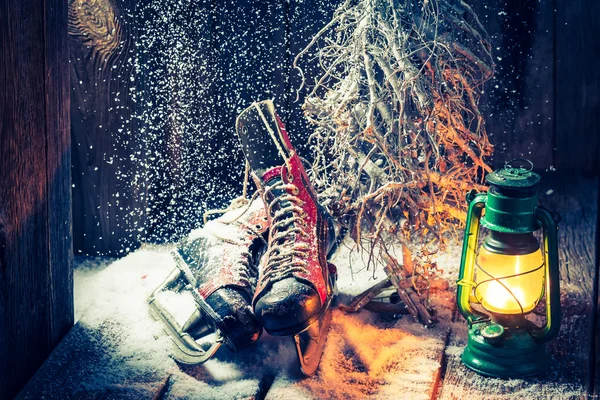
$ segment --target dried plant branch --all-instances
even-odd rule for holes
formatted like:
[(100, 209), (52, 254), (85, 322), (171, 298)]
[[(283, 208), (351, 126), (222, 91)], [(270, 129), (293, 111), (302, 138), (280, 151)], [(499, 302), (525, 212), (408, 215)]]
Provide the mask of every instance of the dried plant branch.
[[(393, 221), (404, 220), (403, 228), (394, 232), (401, 243), (411, 246), (407, 238), (414, 233), (433, 233), (442, 245), (445, 232), (454, 234), (465, 211), (464, 194), (469, 189), (485, 190), (480, 181), (484, 171), (491, 171), (485, 160), (493, 152), (478, 104), (484, 82), (492, 76), (494, 68), (488, 36), (477, 16), (467, 4), (459, 0), (346, 0), (336, 11), (333, 18), (295, 58), (294, 65), (302, 73), (300, 60), (309, 56), (317, 60), (323, 72), (311, 87), (303, 82), (309, 92), (303, 105), (305, 114), (314, 127), (311, 137), (314, 161), (311, 173), (322, 200), (337, 219), (349, 225), (357, 242), (374, 250), (383, 231), (398, 229)], [(376, 258), (386, 259), (380, 251)]]

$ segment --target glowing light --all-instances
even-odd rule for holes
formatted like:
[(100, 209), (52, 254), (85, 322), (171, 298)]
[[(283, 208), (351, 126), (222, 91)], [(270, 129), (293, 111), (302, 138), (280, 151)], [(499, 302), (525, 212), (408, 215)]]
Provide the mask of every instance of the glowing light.
[(475, 295), (480, 300), (483, 307), (489, 311), (504, 314), (514, 314), (527, 313), (533, 310), (538, 303), (543, 293), (544, 276), (543, 261), (542, 253), (539, 249), (531, 254), (514, 256), (494, 253), (482, 247), (477, 258), (478, 267), (475, 282), (478, 284)]
[(517, 301), (521, 304), (525, 303), (527, 299), (522, 289), (518, 287), (514, 287), (510, 288), (510, 291), (498, 281), (492, 281), (488, 283), (484, 294), (487, 309), (494, 309), (495, 311), (502, 312), (516, 307), (520, 311)]

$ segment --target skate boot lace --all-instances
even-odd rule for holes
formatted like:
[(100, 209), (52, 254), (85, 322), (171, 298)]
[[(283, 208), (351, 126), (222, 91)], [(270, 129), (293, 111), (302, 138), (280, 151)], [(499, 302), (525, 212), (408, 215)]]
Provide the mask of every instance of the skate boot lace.
[[(303, 208), (304, 202), (298, 197), (299, 189), (293, 184), (279, 181), (266, 189), (264, 194), (266, 199), (268, 193), (280, 190), (282, 193), (269, 202), (267, 212), (272, 215), (271, 228), (271, 240), (267, 255), (267, 264), (264, 271), (264, 279), (276, 281), (289, 276), (294, 272), (308, 273), (306, 268), (307, 264), (306, 258), (310, 250), (310, 246), (304, 238), (309, 238), (303, 220), (307, 215)], [(276, 205), (280, 207), (273, 213), (273, 209)]]

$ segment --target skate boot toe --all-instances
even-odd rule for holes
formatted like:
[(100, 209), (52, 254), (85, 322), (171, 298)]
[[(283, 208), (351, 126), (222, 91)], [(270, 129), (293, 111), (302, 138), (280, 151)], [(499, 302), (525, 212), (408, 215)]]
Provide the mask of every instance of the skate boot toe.
[(246, 295), (236, 288), (226, 287), (217, 290), (208, 297), (206, 301), (220, 318), (216, 323), (217, 327), (223, 334), (230, 347), (234, 350), (239, 350), (248, 347), (258, 339), (262, 332), (262, 328), (254, 314), (250, 303)]
[(254, 310), (255, 315), (260, 321), (267, 332), (273, 335), (282, 336), (295, 334), (307, 327), (319, 317), (322, 307), (318, 293), (313, 287), (304, 283), (297, 281), (294, 277), (289, 277), (273, 283), (270, 290), (255, 301)]

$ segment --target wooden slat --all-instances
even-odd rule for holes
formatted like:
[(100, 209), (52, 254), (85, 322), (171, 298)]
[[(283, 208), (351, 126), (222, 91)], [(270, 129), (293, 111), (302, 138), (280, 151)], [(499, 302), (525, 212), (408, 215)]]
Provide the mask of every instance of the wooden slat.
[(538, 377), (527, 379), (495, 379), (483, 377), (467, 369), (459, 360), (466, 341), (466, 327), (462, 320), (455, 325), (450, 344), (446, 351), (447, 361), (442, 389), (439, 398), (444, 399), (501, 399), (509, 396), (532, 399), (544, 399), (548, 398), (575, 399), (586, 395), (591, 377), (589, 367), (592, 315), (592, 284), (595, 278), (594, 253), (595, 222), (598, 209), (596, 201), (597, 193), (597, 180), (564, 176), (558, 177), (552, 174), (545, 177), (540, 192), (541, 203), (547, 208), (561, 213), (563, 219), (559, 226), (560, 263), (563, 319), (559, 336), (547, 346), (554, 357), (550, 372)]
[(202, 224), (202, 215), (207, 209), (222, 208), (241, 192), (245, 164), (235, 131), (235, 121), (239, 113), (254, 101), (273, 98), (279, 113), (285, 123), (287, 118), (286, 93), (289, 67), (286, 46), (287, 18), (287, 1), (266, 2), (255, 0), (213, 2), (208, 0), (188, 3), (155, 0), (147, 2), (156, 9), (155, 14), (168, 20), (167, 24), (154, 20), (151, 12), (143, 11), (144, 26), (141, 33), (152, 39), (142, 41), (150, 45), (149, 53), (141, 52), (140, 73), (141, 91), (147, 119), (143, 121), (153, 141), (163, 139), (163, 145), (150, 144), (158, 156), (151, 164), (150, 179), (152, 198), (149, 207), (152, 240), (179, 239)]
[(600, 13), (600, 2), (593, 0), (579, 0), (575, 1), (556, 1), (556, 122), (556, 167), (562, 169), (581, 169), (589, 173), (600, 174), (600, 126), (597, 121), (600, 111), (600, 69), (596, 68), (600, 51), (600, 41), (597, 36), (600, 25), (597, 17)]
[(544, 170), (554, 165), (553, 154), (554, 141), (553, 116), (553, 74), (554, 70), (553, 47), (553, 0), (542, 0), (531, 2), (510, 1), (506, 2), (471, 2), (481, 21), (491, 37), (496, 72), (493, 78), (484, 85), (485, 93), (482, 97), (481, 104), (491, 142), (496, 146), (492, 164), (499, 166), (512, 159), (522, 157), (530, 159), (538, 169)]
[(10, 1), (0, 2), (0, 143), (0, 399), (12, 398), (39, 366), (72, 324), (71, 249), (70, 220), (70, 186), (69, 182), (70, 152), (68, 109), (69, 103), (68, 78), (68, 54), (66, 45), (67, 11), (64, 2), (56, 0)]
[(67, 53), (64, 49), (68, 48), (68, 36), (64, 30), (68, 23), (68, 15), (67, 4), (63, 1), (51, 1), (46, 5), (45, 84), (47, 144), (48, 196), (47, 205), (49, 234), (48, 238), (49, 260), (48, 275), (45, 284), (48, 288), (54, 288), (58, 290), (50, 290), (47, 302), (52, 308), (52, 313), (50, 337), (62, 338), (73, 325), (73, 312), (72, 225), (71, 177), (71, 146), (69, 81), (68, 76), (69, 66)]
[(313, 37), (333, 16), (334, 11), (340, 3), (336, 1), (326, 2), (289, 0), (289, 24), (288, 41), (290, 74), (286, 99), (289, 108), (288, 125), (288, 130), (294, 133), (298, 139), (295, 143), (300, 154), (308, 159), (313, 159), (309, 147), (308, 138), (314, 128), (307, 123), (302, 108), (305, 98), (309, 91), (310, 85), (322, 76), (323, 72), (317, 60), (311, 60), (310, 55), (303, 57), (299, 65), (302, 69), (306, 80), (304, 88), (298, 95), (298, 91), (302, 84), (301, 76), (298, 70), (292, 68), (291, 64), (296, 56), (306, 47)]
[(73, 210), (74, 252), (89, 255), (123, 255), (137, 247), (143, 234), (145, 206), (145, 184), (142, 173), (143, 139), (137, 130), (134, 93), (135, 27), (131, 14), (135, 2), (131, 0), (102, 0), (98, 1), (76, 0), (69, 2), (69, 42), (72, 92), (71, 115), (73, 158)]
[(147, 298), (175, 267), (169, 247), (153, 249), (142, 248), (94, 272), (93, 284), (89, 278), (92, 273), (88, 265), (84, 273), (88, 279), (75, 283), (85, 286), (89, 306), (84, 314), (21, 392), (16, 399), (130, 399), (134, 400), (179, 399), (254, 398), (261, 389), (261, 380), (270, 367), (266, 355), (278, 354), (273, 342), (262, 341), (253, 348), (242, 352), (233, 353), (224, 345), (213, 359), (202, 365), (190, 367), (176, 364), (169, 356), (173, 344), (160, 323), (151, 318), (147, 305)]
[[(594, 316), (594, 320), (591, 333), (592, 340), (590, 354), (590, 369), (593, 373), (589, 386), (589, 393), (597, 398), (600, 398), (600, 213), (598, 211), (596, 221), (596, 236), (595, 241), (596, 245), (595, 252), (595, 278), (592, 301), (595, 301)], [(598, 192), (597, 203), (600, 208), (600, 179), (598, 185)]]
[[(594, 351), (590, 353), (590, 357), (594, 357), (591, 360), (591, 366), (595, 372), (594, 376), (593, 383), (590, 388), (589, 392), (595, 397), (592, 398), (600, 398), (600, 331), (600, 311), (600, 295), (598, 295), (596, 301), (595, 325), (593, 333), (594, 347)], [(600, 269), (597, 269), (597, 275), (600, 270)]]

